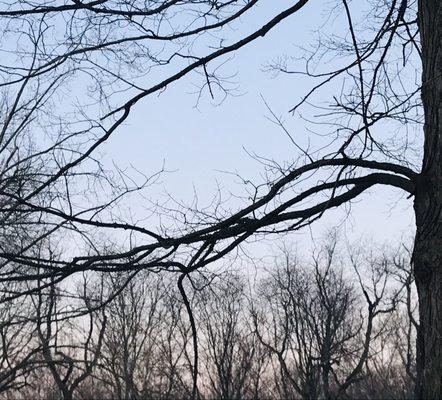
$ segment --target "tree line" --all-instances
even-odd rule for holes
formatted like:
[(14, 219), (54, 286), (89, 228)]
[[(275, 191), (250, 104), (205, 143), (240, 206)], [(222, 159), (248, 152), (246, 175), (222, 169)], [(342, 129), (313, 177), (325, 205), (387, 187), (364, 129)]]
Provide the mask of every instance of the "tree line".
[[(196, 365), (193, 352), (192, 323), (196, 325), (198, 354), (198, 375), (197, 396), (202, 399), (278, 399), (383, 398), (412, 399), (416, 376), (416, 321), (417, 303), (408, 250), (403, 247), (395, 251), (371, 247), (343, 251), (337, 235), (332, 233), (309, 254), (300, 255), (287, 248), (282, 249), (270, 264), (251, 275), (230, 267), (223, 272), (203, 271), (184, 286), (188, 297), (184, 300), (174, 278), (167, 274), (144, 271), (133, 277), (126, 273), (104, 274), (84, 274), (69, 291), (61, 285), (48, 285), (37, 293), (1, 309), (2, 360), (0, 374), (0, 397), (6, 399), (35, 398), (48, 399), (185, 399), (191, 396)], [(191, 305), (191, 315), (187, 311), (185, 301)]]

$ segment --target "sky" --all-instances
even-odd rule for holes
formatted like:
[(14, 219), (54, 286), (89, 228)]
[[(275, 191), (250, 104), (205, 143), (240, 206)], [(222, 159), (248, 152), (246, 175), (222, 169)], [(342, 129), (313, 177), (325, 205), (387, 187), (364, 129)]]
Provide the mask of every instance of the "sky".
[[(221, 104), (217, 104), (221, 96), (212, 100), (206, 93), (198, 102), (195, 84), (200, 78), (193, 74), (169, 86), (162, 94), (145, 99), (136, 106), (127, 122), (100, 150), (107, 163), (116, 162), (120, 167), (131, 166), (148, 175), (158, 171), (164, 163), (166, 170), (174, 172), (164, 174), (160, 183), (149, 189), (149, 198), (164, 198), (166, 191), (186, 203), (191, 203), (196, 190), (201, 204), (208, 203), (220, 185), (224, 193), (244, 193), (239, 179), (222, 171), (234, 172), (257, 183), (262, 182), (263, 167), (247, 153), (253, 153), (282, 163), (295, 159), (299, 152), (281, 129), (269, 120), (270, 115), (265, 101), (278, 116), (283, 118), (291, 133), (300, 144), (306, 144), (309, 136), (306, 123), (297, 115), (291, 115), (288, 111), (310, 87), (311, 82), (289, 76), (279, 76), (265, 71), (266, 65), (282, 56), (297, 56), (301, 53), (297, 46), (314, 43), (315, 34), (312, 30), (324, 22), (321, 3), (313, 0), (303, 10), (275, 28), (269, 34), (236, 53), (223, 68), (225, 75), (235, 75), (232, 79), (236, 88)], [(403, 236), (411, 237), (414, 227), (412, 204), (400, 191), (383, 187), (370, 190), (352, 204), (350, 215), (345, 219), (347, 208), (330, 211), (312, 226), (291, 236), (290, 240), (298, 247), (310, 246), (312, 237), (318, 237), (338, 223), (347, 237), (357, 240), (362, 237), (370, 237), (379, 242), (395, 242)], [(242, 21), (242, 34), (245, 27), (251, 31), (290, 2), (264, 1), (252, 15)], [(143, 203), (131, 204), (132, 211), (141, 217), (143, 213)], [(269, 251), (267, 245), (263, 245), (262, 252)], [(231, 199), (231, 207), (235, 209), (235, 200)], [(232, 32), (232, 41), (236, 33)]]

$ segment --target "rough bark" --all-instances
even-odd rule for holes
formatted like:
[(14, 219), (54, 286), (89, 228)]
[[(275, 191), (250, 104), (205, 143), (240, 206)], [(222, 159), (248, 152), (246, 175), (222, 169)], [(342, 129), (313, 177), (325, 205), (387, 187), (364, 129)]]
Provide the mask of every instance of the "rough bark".
[(438, 0), (420, 0), (418, 20), (421, 38), (423, 70), (422, 83), (422, 98), (425, 118), (424, 133), (424, 152), (423, 165), (415, 195), (416, 235), (413, 258), (415, 278), (418, 292), (420, 320), (417, 347), (417, 377), (416, 398), (421, 399), (442, 399), (442, 212), (442, 53), (442, 2)]

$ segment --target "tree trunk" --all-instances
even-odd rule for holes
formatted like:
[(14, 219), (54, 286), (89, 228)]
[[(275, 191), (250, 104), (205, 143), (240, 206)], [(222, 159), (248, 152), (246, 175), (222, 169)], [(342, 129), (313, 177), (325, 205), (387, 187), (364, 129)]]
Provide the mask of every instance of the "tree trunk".
[(422, 171), (417, 186), (414, 206), (416, 217), (416, 235), (413, 259), (415, 277), (419, 299), (420, 326), (418, 330), (417, 351), (417, 377), (416, 398), (421, 399), (442, 399), (442, 393), (442, 0), (419, 0), (419, 11), (418, 20), (421, 38), (423, 71), (422, 82), (422, 98), (425, 118), (424, 133), (424, 154)]

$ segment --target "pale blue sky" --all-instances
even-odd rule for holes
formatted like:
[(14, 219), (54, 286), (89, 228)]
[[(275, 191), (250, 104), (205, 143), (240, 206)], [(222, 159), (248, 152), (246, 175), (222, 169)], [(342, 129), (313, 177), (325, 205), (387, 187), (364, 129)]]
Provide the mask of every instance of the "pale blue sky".
[[(217, 172), (219, 170), (236, 171), (244, 177), (261, 182), (262, 167), (248, 156), (244, 149), (281, 162), (292, 160), (299, 154), (281, 130), (266, 118), (269, 114), (261, 97), (265, 98), (275, 112), (286, 120), (291, 132), (301, 144), (307, 143), (307, 133), (305, 123), (299, 118), (289, 115), (288, 111), (310, 86), (309, 82), (291, 77), (274, 77), (270, 74), (262, 71), (264, 65), (282, 55), (297, 55), (296, 45), (314, 43), (312, 29), (321, 23), (320, 12), (322, 5), (317, 1), (312, 1), (302, 11), (277, 27), (265, 37), (242, 49), (223, 69), (226, 74), (237, 73), (233, 80), (239, 84), (237, 93), (241, 96), (229, 96), (220, 106), (215, 106), (207, 94), (200, 100), (199, 107), (195, 109), (196, 97), (192, 83), (199, 82), (199, 77), (191, 75), (172, 85), (163, 94), (145, 99), (136, 106), (124, 127), (117, 132), (101, 150), (107, 161), (113, 160), (121, 166), (133, 165), (148, 175), (160, 169), (164, 159), (167, 170), (177, 170), (163, 177), (161, 184), (150, 189), (149, 197), (153, 199), (160, 197), (166, 190), (185, 202), (191, 202), (195, 188), (203, 205), (214, 195), (218, 181), (225, 192), (242, 193), (234, 177)], [(349, 236), (369, 235), (380, 241), (397, 240), (402, 233), (411, 234), (414, 225), (411, 200), (406, 200), (400, 191), (384, 188), (376, 188), (365, 194), (354, 204), (352, 212), (343, 228)], [(288, 1), (274, 2), (267, 1), (262, 3), (252, 16), (244, 20), (244, 26), (259, 26), (282, 6), (293, 3)], [(321, 221), (314, 223), (313, 230), (315, 235), (332, 226), (345, 215), (345, 209), (329, 212)], [(307, 243), (310, 239), (310, 232), (306, 229), (303, 234), (294, 236), (299, 243)], [(142, 204), (131, 204), (135, 213), (142, 217)], [(235, 200), (230, 203), (235, 209)]]

